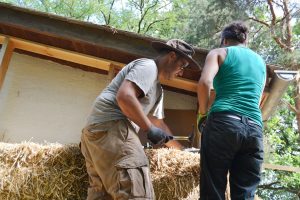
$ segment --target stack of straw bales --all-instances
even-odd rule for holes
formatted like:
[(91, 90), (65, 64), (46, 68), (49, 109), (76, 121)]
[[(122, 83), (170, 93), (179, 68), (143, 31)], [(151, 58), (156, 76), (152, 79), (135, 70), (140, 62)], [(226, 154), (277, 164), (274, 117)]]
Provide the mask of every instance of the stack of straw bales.
[[(86, 171), (84, 159), (77, 144), (76, 145), (46, 144), (42, 145), (33, 143), (9, 144), (0, 142), (0, 199), (3, 200), (32, 200), (42, 199), (45, 200), (57, 200), (68, 199), (73, 200), (86, 199), (88, 183), (88, 177)], [(156, 150), (146, 150), (146, 153), (149, 158), (154, 188), (157, 200), (198, 200), (199, 196), (199, 189), (198, 185), (200, 165), (200, 157), (198, 153), (192, 153), (169, 149), (158, 149)]]
[(40, 145), (32, 143), (12, 144), (0, 143), (0, 200), (23, 199), (30, 199), (34, 200), (41, 199), (45, 200), (66, 199), (84, 199), (86, 196), (86, 191), (88, 185), (84, 162), (84, 159), (81, 154), (78, 147), (74, 145), (68, 145), (64, 146), (59, 144), (52, 144)]
[[(77, 145), (46, 144), (42, 145), (33, 143), (26, 143), (16, 144), (0, 143), (0, 200), (23, 199), (28, 199), (58, 200), (67, 199), (74, 200), (86, 198), (88, 182), (84, 159)], [(199, 154), (184, 152), (176, 150), (161, 149), (157, 150), (147, 150), (146, 153), (149, 157), (152, 173), (153, 183), (158, 200), (181, 199), (187, 196), (198, 182), (199, 174)]]

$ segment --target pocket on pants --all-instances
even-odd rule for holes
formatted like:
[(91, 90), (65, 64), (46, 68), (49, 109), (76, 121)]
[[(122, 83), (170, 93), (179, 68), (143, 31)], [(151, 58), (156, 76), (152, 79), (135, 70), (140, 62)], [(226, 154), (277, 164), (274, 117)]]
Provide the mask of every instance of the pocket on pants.
[(151, 197), (152, 185), (150, 181), (149, 171), (148, 167), (140, 167), (136, 168), (122, 169), (119, 170), (120, 176), (120, 190), (127, 191), (128, 191), (131, 197), (149, 198)]
[(146, 190), (144, 180), (145, 175), (141, 169), (142, 168), (136, 168), (134, 169), (127, 169), (127, 171), (129, 175), (132, 185), (131, 188), (131, 194), (135, 197), (144, 197), (146, 194)]
[(130, 197), (150, 198), (153, 196), (152, 192), (153, 190), (151, 181), (150, 176), (150, 172), (149, 168), (147, 164), (147, 160), (142, 162), (142, 160), (139, 160), (139, 162), (127, 162), (134, 159), (133, 158), (131, 159), (126, 159), (122, 161), (117, 164), (116, 165), (119, 175), (120, 190), (124, 192), (129, 193)]

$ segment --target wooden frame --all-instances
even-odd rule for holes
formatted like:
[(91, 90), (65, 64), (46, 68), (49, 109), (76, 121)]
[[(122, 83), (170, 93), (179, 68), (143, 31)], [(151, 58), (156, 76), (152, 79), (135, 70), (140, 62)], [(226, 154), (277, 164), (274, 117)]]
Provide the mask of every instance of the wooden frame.
[[(125, 64), (105, 59), (87, 55), (55, 47), (21, 39), (14, 37), (0, 35), (0, 43), (4, 43), (4, 38), (8, 38), (14, 46), (15, 48), (51, 57), (80, 64), (107, 71), (111, 72), (111, 66), (121, 68), (125, 66)], [(197, 89), (197, 83), (198, 82), (180, 78), (177, 78), (172, 80), (165, 80), (161, 81), (162, 84), (168, 86), (189, 91), (196, 93)], [(112, 78), (112, 73), (109, 78)]]
[(9, 63), (10, 62), (14, 47), (12, 42), (9, 37), (5, 37), (1, 38), (2, 47), (0, 53), (0, 88), (1, 90), (5, 77), (6, 73), (8, 69)]

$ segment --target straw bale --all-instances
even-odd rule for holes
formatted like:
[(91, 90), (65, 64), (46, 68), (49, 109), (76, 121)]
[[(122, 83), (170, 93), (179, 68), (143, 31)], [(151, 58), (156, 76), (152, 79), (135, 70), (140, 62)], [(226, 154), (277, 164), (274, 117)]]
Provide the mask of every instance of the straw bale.
[[(84, 160), (77, 145), (45, 144), (25, 143), (17, 144), (0, 143), (0, 199), (6, 200), (11, 199), (85, 199), (88, 183)], [(152, 174), (153, 183), (158, 200), (179, 199), (187, 195), (198, 181), (199, 171), (199, 155), (191, 153), (176, 150), (161, 149), (157, 150), (147, 150), (146, 153), (149, 158)]]
[(199, 184), (200, 157), (198, 153), (193, 153), (187, 152), (171, 149), (158, 149), (154, 150), (149, 150), (145, 152), (149, 158), (153, 182), (153, 186), (155, 191), (156, 197), (159, 200), (179, 200), (187, 196), (193, 189), (193, 188)]
[(83, 158), (77, 146), (73, 145), (48, 144), (42, 145), (31, 143), (14, 144), (0, 143), (0, 200), (23, 199), (49, 199), (53, 200), (57, 199), (85, 199), (88, 185), (86, 172)]
[(194, 188), (193, 188), (191, 192), (190, 192), (186, 198), (182, 199), (183, 200), (199, 200), (199, 186), (198, 186)]
[[(80, 199), (85, 199), (87, 194), (88, 180), (83, 156), (81, 154), (80, 150), (76, 144), (65, 145), (57, 144), (38, 144), (25, 142), (20, 144), (0, 143), (0, 199), (5, 200), (18, 199), (31, 200), (41, 199), (45, 200)], [(146, 150), (146, 154), (149, 158), (154, 190), (158, 200), (195, 200), (199, 198), (199, 189), (198, 185), (200, 165), (200, 157), (198, 153), (192, 153), (170, 149), (157, 149), (155, 150)]]

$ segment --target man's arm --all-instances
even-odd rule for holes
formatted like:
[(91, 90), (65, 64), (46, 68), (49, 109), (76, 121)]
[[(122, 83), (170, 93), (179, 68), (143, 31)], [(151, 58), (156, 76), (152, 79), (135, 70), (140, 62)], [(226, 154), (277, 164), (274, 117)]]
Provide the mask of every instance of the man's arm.
[[(162, 129), (167, 133), (171, 135), (173, 135), (167, 124), (165, 123), (163, 119), (159, 119), (153, 116), (148, 116), (149, 120), (156, 126)], [(181, 150), (184, 148), (179, 142), (174, 140), (171, 140), (164, 145), (168, 146), (166, 147), (173, 148)]]
[(223, 63), (226, 56), (226, 50), (222, 48), (221, 49), (217, 49), (210, 51), (206, 58), (205, 64), (201, 74), (201, 77), (198, 83), (197, 92), (198, 96), (199, 108), (198, 112), (202, 115), (205, 115), (208, 111), (208, 105), (210, 97), (210, 90), (213, 88), (212, 83), (213, 85), (213, 80), (217, 73), (219, 69), (219, 66)]
[(119, 89), (117, 93), (116, 98), (117, 102), (123, 113), (126, 116), (132, 121), (140, 127), (142, 131), (147, 131), (149, 130), (151, 126), (151, 122), (148, 118), (144, 113), (141, 105), (137, 98), (142, 95), (143, 95), (143, 93), (141, 89), (136, 86), (133, 82), (126, 80), (124, 80)]
[(167, 143), (170, 139), (168, 135), (164, 130), (157, 127), (153, 125), (146, 115), (144, 113), (141, 105), (137, 98), (144, 94), (143, 93), (141, 89), (132, 82), (128, 80), (124, 80), (119, 89), (117, 93), (116, 97), (118, 104), (122, 111), (124, 115), (140, 127), (143, 132), (147, 132), (147, 139), (148, 139), (154, 144), (163, 144)]

